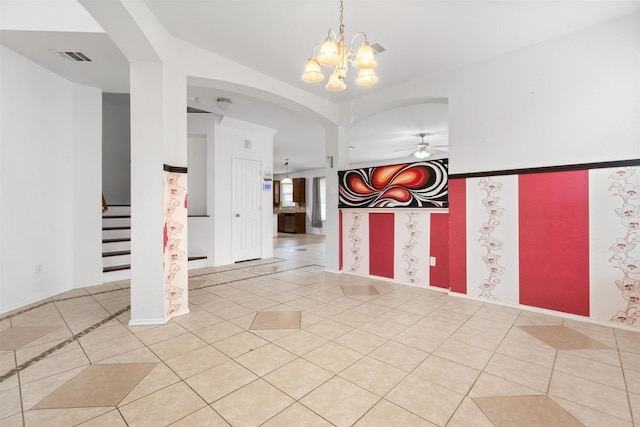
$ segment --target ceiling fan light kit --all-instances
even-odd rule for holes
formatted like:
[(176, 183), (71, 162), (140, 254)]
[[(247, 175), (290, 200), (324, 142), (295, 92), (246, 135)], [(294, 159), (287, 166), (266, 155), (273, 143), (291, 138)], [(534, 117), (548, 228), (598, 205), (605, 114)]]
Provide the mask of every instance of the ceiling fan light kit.
[[(325, 88), (330, 91), (337, 92), (345, 90), (347, 87), (344, 81), (348, 68), (348, 61), (360, 70), (356, 83), (362, 86), (371, 86), (377, 83), (378, 79), (374, 69), (377, 65), (374, 55), (375, 53), (368, 41), (365, 33), (359, 32), (354, 35), (348, 48), (344, 39), (343, 8), (343, 0), (340, 0), (340, 15), (339, 38), (333, 29), (328, 29), (328, 36), (322, 44), (314, 47), (306, 65), (305, 70), (301, 77), (303, 81), (310, 83), (318, 83), (325, 79), (320, 66), (334, 67)], [(359, 35), (364, 36), (364, 41), (356, 52), (353, 43)], [(319, 46), (320, 50), (318, 55), (314, 57), (314, 52)]]

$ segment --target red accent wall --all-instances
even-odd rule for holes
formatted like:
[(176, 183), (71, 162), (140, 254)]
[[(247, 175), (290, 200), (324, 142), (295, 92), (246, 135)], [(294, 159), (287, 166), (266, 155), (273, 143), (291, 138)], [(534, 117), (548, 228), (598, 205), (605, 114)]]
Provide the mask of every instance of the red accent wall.
[(588, 170), (559, 172), (524, 175), (519, 176), (519, 262), (520, 300), (521, 304), (585, 316), (589, 316), (589, 211)]
[(438, 214), (432, 213), (430, 216), (430, 252), (431, 256), (436, 258), (436, 265), (430, 267), (430, 285), (447, 289), (449, 288), (449, 218), (449, 214)]
[(382, 277), (394, 278), (394, 213), (369, 213), (369, 243), (370, 259), (369, 274)]
[(449, 285), (452, 292), (466, 294), (467, 290), (466, 241), (466, 179), (462, 178), (460, 179), (449, 179), (448, 183), (449, 201), (449, 264), (450, 268), (449, 273)]
[(342, 271), (343, 267), (343, 224), (342, 226), (343, 219), (342, 212), (340, 209), (339, 214), (339, 267), (339, 271)]

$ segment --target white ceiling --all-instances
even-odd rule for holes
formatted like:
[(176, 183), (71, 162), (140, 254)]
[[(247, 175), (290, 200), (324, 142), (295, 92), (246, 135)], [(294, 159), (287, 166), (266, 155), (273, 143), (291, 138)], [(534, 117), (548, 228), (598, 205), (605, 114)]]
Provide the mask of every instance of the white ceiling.
[[(357, 71), (351, 68), (347, 80), (348, 90), (338, 94), (326, 92), (322, 84), (310, 85), (301, 81), (300, 76), (313, 46), (322, 42), (329, 27), (338, 29), (339, 0), (144, 0), (148, 7), (172, 35), (259, 71), (332, 102), (346, 103), (358, 97), (431, 74), (444, 72), (538, 43), (619, 17), (640, 11), (640, 1), (592, 0), (497, 0), (441, 1), (393, 0), (345, 0), (344, 9), (345, 37), (348, 41), (358, 31), (365, 31), (370, 42), (382, 45), (387, 50), (377, 56), (379, 83), (371, 88), (359, 88), (352, 82)], [(107, 36), (94, 30), (99, 27), (75, 0), (49, 0), (45, 1), (1, 0), (0, 42), (11, 49), (72, 81), (102, 88), (106, 92), (128, 92), (128, 65), (126, 60)], [(274, 139), (274, 173), (284, 172), (284, 158), (290, 158), (289, 172), (324, 167), (324, 132), (319, 126), (283, 108), (239, 94), (208, 88), (189, 86), (187, 95), (205, 102), (189, 101), (189, 106), (221, 114), (215, 105), (215, 99), (222, 96), (233, 99), (233, 108), (223, 114), (278, 129)], [(370, 117), (349, 129), (350, 163), (370, 163), (406, 159), (411, 150), (395, 151), (411, 147), (421, 139), (416, 134), (423, 132), (435, 134), (424, 139), (431, 144), (447, 145), (447, 104), (439, 100), (435, 102), (402, 107)], [(63, 60), (56, 54), (55, 50), (72, 50), (85, 52), (95, 62), (78, 64)]]

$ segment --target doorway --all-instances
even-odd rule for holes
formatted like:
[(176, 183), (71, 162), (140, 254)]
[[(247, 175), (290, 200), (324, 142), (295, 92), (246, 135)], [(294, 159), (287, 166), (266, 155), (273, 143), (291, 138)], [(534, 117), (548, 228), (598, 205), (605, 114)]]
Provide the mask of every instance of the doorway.
[(262, 178), (260, 161), (240, 158), (234, 158), (233, 167), (234, 182), (233, 187), (233, 261), (237, 262), (261, 258), (262, 254), (261, 247), (262, 223), (261, 202)]

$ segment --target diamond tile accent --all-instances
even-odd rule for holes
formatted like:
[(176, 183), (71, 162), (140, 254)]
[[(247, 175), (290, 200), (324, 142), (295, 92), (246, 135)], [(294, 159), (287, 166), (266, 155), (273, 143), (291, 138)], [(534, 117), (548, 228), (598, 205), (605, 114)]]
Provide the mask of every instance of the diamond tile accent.
[(22, 347), (45, 336), (61, 327), (55, 326), (45, 327), (19, 327), (11, 328), (0, 331), (0, 350), (4, 351), (17, 349)]
[(610, 347), (572, 329), (561, 325), (543, 325), (541, 326), (519, 326), (519, 328), (557, 350), (601, 349), (608, 349)]
[(34, 409), (97, 407), (116, 406), (157, 364), (155, 363), (143, 363), (141, 364), (118, 364), (92, 365), (34, 406)]
[(504, 397), (477, 397), (472, 399), (496, 427), (510, 427), (516, 425), (522, 427), (536, 427), (540, 426), (551, 427), (580, 427), (584, 425), (550, 398), (546, 396), (508, 396)]
[(367, 296), (380, 295), (379, 291), (373, 286), (369, 285), (370, 286), (341, 286), (344, 296)]
[(263, 330), (286, 329), (300, 329), (301, 325), (301, 311), (263, 311), (257, 313), (249, 329), (252, 330)]

